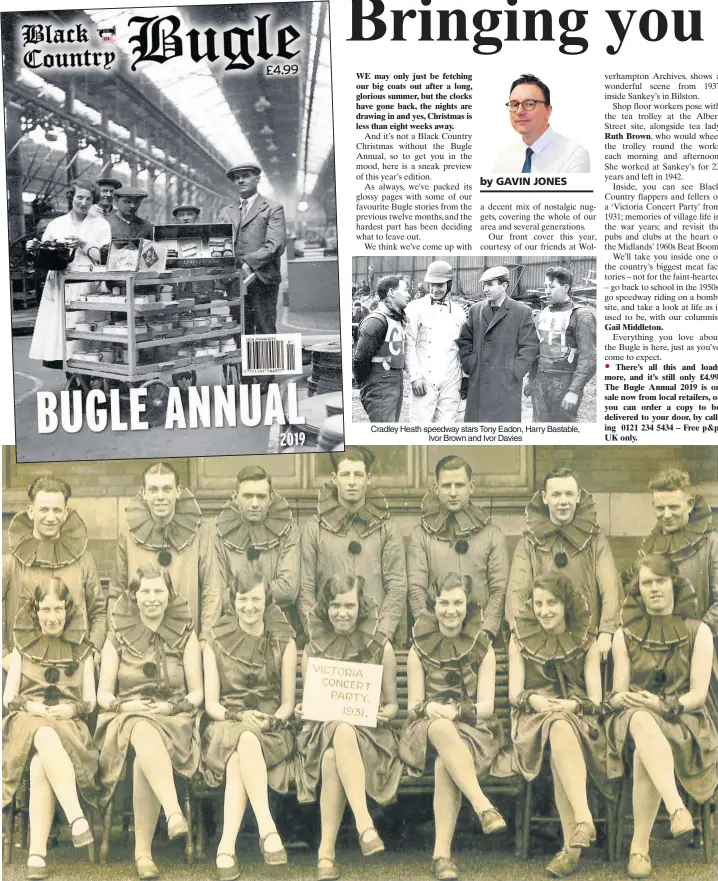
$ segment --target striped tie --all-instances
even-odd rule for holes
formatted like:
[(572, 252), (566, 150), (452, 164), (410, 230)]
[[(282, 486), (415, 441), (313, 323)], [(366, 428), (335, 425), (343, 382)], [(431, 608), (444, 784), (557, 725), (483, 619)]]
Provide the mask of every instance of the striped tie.
[(242, 199), (240, 206), (240, 226), (241, 226), (245, 218), (247, 211), (247, 200)]
[(531, 158), (534, 152), (531, 147), (527, 147), (526, 152), (525, 160), (522, 168), (520, 173), (531, 173)]

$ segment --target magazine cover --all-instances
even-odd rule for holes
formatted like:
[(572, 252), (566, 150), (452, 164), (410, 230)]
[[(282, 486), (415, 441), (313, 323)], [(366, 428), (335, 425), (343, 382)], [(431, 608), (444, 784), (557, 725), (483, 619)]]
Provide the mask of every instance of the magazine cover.
[(17, 461), (104, 459), (171, 455), (225, 455), (334, 449), (343, 443), (335, 184), (328, 2), (73, 10), (2, 14), (2, 34)]

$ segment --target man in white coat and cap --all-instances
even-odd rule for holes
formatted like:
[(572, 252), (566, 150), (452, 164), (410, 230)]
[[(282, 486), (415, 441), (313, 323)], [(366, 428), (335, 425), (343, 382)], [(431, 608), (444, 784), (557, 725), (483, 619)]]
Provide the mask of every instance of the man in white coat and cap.
[(451, 295), (453, 272), (451, 265), (442, 259), (429, 264), (424, 280), (430, 294), (409, 303), (405, 311), (407, 316), (405, 352), (406, 364), (412, 388), (410, 403), (411, 423), (453, 423), (459, 421), (460, 393), (462, 374), (457, 341), (462, 326), (466, 318), (466, 311)]

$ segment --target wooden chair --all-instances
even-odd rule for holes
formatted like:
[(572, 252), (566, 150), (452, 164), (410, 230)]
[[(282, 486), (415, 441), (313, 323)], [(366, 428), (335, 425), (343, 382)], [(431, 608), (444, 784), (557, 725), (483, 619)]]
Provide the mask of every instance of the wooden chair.
[[(517, 856), (527, 852), (528, 830), (525, 823), (525, 808), (526, 784), (522, 776), (517, 774), (510, 777), (488, 777), (481, 780), (481, 787), (487, 795), (505, 797), (513, 801), (514, 846)], [(497, 662), (495, 710), (504, 730), (504, 749), (511, 750), (510, 727), (510, 708), (508, 698), (508, 655), (505, 647), (497, 646), (495, 650)], [(205, 800), (217, 798), (223, 793), (222, 788), (211, 790), (202, 781), (193, 781), (191, 788), (194, 795), (197, 837), (196, 844), (197, 858), (204, 857), (206, 848), (206, 831), (204, 827), (202, 805)], [(408, 650), (396, 650), (397, 670), (397, 687), (400, 710), (392, 725), (399, 731), (403, 727), (407, 716), (408, 685), (407, 680)], [(400, 782), (398, 793), (399, 798), (434, 793), (433, 771), (419, 778), (404, 774)], [(296, 697), (297, 703), (301, 702), (302, 694), (301, 655), (297, 662)], [(387, 807), (387, 814), (398, 809)]]
[[(100, 864), (105, 865), (108, 861), (114, 809), (121, 782), (123, 786), (122, 805), (122, 834), (125, 841), (129, 838), (129, 830), (131, 818), (133, 814), (132, 797), (132, 783), (134, 756), (129, 754), (125, 764), (120, 782), (106, 808), (103, 818), (103, 830), (100, 848)], [(188, 781), (175, 775), (175, 785), (179, 785), (179, 789), (184, 801), (184, 811), (189, 829), (185, 842), (185, 861), (190, 865), (194, 863), (195, 855), (192, 815), (193, 809), (193, 800), (191, 788)]]
[[(615, 851), (615, 859), (619, 860), (628, 855), (624, 852), (629, 822), (633, 823), (633, 815), (630, 809), (632, 798), (632, 771), (630, 767), (625, 767), (616, 814)], [(696, 828), (695, 840), (701, 840), (705, 863), (711, 864), (713, 857), (713, 798), (700, 805), (684, 793), (686, 806), (691, 812)], [(657, 817), (656, 822), (668, 822), (669, 818), (663, 808)]]
[[(545, 781), (546, 785), (550, 786), (546, 773), (546, 761), (538, 779), (527, 783), (525, 807), (525, 833), (523, 845), (522, 859), (527, 859), (529, 854), (531, 825), (560, 824), (560, 818), (556, 815), (549, 816), (533, 814), (533, 797), (537, 783)], [(614, 861), (616, 853), (616, 820), (617, 804), (598, 793), (592, 788), (589, 793), (593, 791), (603, 805), (603, 816), (594, 816), (594, 823), (597, 828), (602, 828), (604, 832), (604, 856), (609, 861)], [(610, 660), (602, 663), (602, 687), (604, 695), (608, 693), (608, 683), (611, 677), (611, 665)]]
[[(27, 769), (16, 794), (5, 809), (3, 819), (3, 865), (9, 865), (12, 861), (15, 847), (18, 819), (20, 823), (20, 844), (23, 849), (27, 849), (28, 843), (29, 811), (29, 794), (30, 788), (29, 773)], [(88, 860), (91, 864), (95, 864), (95, 842), (93, 841), (87, 848)], [(94, 825), (90, 814), (87, 818), (91, 829)]]

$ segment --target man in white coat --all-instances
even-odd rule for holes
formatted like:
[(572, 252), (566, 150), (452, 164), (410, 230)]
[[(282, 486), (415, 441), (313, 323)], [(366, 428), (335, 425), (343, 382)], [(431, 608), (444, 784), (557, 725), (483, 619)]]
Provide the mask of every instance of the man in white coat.
[(410, 302), (405, 310), (407, 318), (405, 351), (406, 365), (412, 387), (410, 403), (410, 418), (412, 423), (453, 423), (460, 420), (459, 411), (461, 400), (460, 392), (462, 373), (457, 343), (460, 330), (467, 316), (464, 308), (450, 296), (454, 272), (448, 262), (440, 260), (430, 263), (424, 280), (430, 294)]

